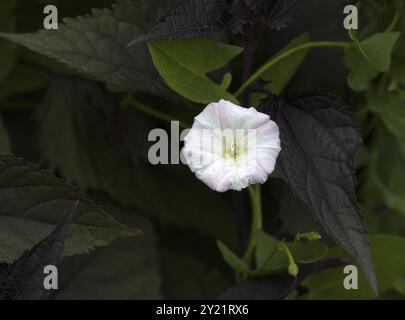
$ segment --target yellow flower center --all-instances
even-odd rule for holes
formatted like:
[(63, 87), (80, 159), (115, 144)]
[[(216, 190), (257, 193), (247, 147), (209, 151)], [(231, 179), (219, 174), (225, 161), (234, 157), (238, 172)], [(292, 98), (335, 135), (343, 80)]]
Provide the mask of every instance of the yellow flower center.
[(223, 144), (223, 155), (224, 159), (228, 159), (237, 160), (238, 157), (242, 154), (244, 150), (243, 146), (240, 142), (235, 139), (228, 141), (225, 140)]

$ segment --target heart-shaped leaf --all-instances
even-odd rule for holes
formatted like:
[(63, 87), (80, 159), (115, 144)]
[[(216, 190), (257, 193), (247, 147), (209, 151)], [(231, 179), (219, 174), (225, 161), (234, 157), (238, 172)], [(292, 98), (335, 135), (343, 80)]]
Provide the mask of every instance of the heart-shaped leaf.
[(370, 37), (360, 42), (356, 41), (357, 47), (367, 60), (372, 65), (380, 71), (385, 72), (389, 70), (391, 63), (391, 56), (394, 46), (397, 41), (400, 34), (399, 32), (387, 32), (385, 33), (377, 33)]
[(194, 102), (204, 104), (219, 100), (223, 98), (237, 103), (237, 99), (225, 90), (225, 89), (208, 78), (206, 74), (216, 70), (224, 66), (231, 60), (240, 54), (243, 49), (239, 47), (223, 44), (207, 38), (187, 40), (153, 40), (148, 42), (149, 49), (155, 66), (169, 87), (184, 97)]
[(345, 65), (349, 68), (350, 72), (347, 80), (349, 87), (353, 90), (357, 92), (365, 91), (368, 87), (371, 82), (377, 77), (379, 73), (378, 69), (369, 63), (362, 55), (358, 48), (352, 46), (345, 50)]

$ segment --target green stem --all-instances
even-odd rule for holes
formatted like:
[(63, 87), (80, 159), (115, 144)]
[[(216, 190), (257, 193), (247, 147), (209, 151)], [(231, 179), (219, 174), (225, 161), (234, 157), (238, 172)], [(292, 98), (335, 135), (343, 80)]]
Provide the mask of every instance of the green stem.
[(320, 41), (318, 42), (311, 42), (303, 44), (289, 50), (288, 50), (268, 61), (263, 65), (246, 81), (242, 85), (235, 93), (235, 97), (240, 97), (245, 90), (252, 84), (256, 81), (267, 71), (276, 64), (295, 53), (299, 51), (314, 47), (335, 47), (346, 48), (353, 44), (350, 42), (338, 42)]
[(247, 265), (251, 265), (253, 257), (254, 250), (256, 246), (257, 240), (257, 234), (262, 228), (262, 213), (261, 200), (260, 185), (251, 186), (248, 188), (250, 196), (252, 208), (252, 220), (250, 236), (248, 247), (244, 256), (243, 260)]
[(298, 267), (290, 250), (286, 244), (282, 241), (281, 240), (280, 245), (281, 249), (284, 251), (287, 257), (289, 263), (288, 270), (289, 274), (295, 277), (297, 277), (297, 275), (299, 271)]
[(294, 264), (295, 262), (290, 250), (289, 249), (287, 245), (282, 241), (280, 242), (280, 246), (285, 253), (289, 262), (289, 264)]
[(131, 106), (138, 110), (155, 118), (161, 120), (169, 122), (174, 121), (179, 121), (180, 128), (185, 129), (189, 127), (187, 124), (181, 121), (173, 119), (171, 116), (164, 113), (156, 110), (145, 105), (140, 102), (135, 100), (130, 97), (129, 99), (124, 98), (123, 105), (126, 106)]
[(392, 32), (395, 28), (398, 22), (400, 17), (400, 13), (397, 12), (394, 17), (389, 26), (387, 27), (386, 32)]
[[(392, 32), (395, 28), (401, 16), (402, 10), (398, 9), (393, 18), (389, 26), (387, 27), (386, 32)], [(403, 9), (402, 8), (404, 4), (404, 1), (399, 2), (401, 3), (399, 7), (399, 8)]]

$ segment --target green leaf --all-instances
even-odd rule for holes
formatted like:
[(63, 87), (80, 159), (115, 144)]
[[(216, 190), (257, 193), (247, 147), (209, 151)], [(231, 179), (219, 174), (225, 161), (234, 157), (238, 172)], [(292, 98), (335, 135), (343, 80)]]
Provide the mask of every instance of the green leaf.
[(9, 34), (1, 33), (0, 36), (22, 45), (36, 52), (58, 60), (97, 79), (130, 89), (168, 96), (172, 95), (171, 91), (166, 87), (153, 67), (146, 45), (142, 42), (128, 48), (128, 44), (135, 35), (141, 33), (141, 27), (159, 17), (162, 12), (157, 5), (163, 4), (168, 5), (167, 1), (138, 0), (113, 6), (113, 9), (93, 9), (92, 14), (74, 19), (70, 18), (64, 19), (64, 23), (59, 23), (59, 30), (42, 30), (37, 33), (17, 34)]
[[(304, 50), (300, 50), (290, 55), (286, 58), (277, 63), (270, 68), (262, 75), (261, 79), (268, 82), (263, 88), (275, 95), (280, 95), (286, 87), (293, 77), (308, 54), (309, 52), (309, 48)], [(288, 45), (266, 61), (265, 64), (269, 61), (275, 59), (282, 54), (286, 52), (310, 41), (310, 36), (307, 34), (302, 34), (291, 41)], [(251, 105), (258, 105), (261, 99), (265, 98), (266, 94), (258, 92), (253, 92), (251, 95)]]
[[(302, 63), (305, 59), (309, 52), (309, 48), (304, 50), (300, 50), (284, 59), (280, 62), (276, 64), (267, 71), (261, 78), (267, 81), (272, 81), (264, 87), (274, 94), (277, 95), (281, 94), (284, 89), (290, 81)], [(273, 60), (282, 54), (303, 44), (310, 42), (310, 36), (307, 34), (302, 34), (296, 38), (291, 41), (288, 45), (268, 60)]]
[(378, 115), (382, 120), (389, 131), (397, 138), (400, 145), (401, 151), (405, 157), (405, 107), (405, 98), (402, 98), (399, 96), (391, 94), (378, 94), (370, 93), (368, 96), (368, 103), (370, 110)]
[(139, 231), (124, 226), (116, 222), (104, 211), (82, 195), (74, 188), (66, 184), (61, 180), (34, 165), (20, 160), (12, 156), (0, 155), (0, 187), (2, 191), (0, 195), (0, 262), (10, 263), (19, 257), (24, 251), (29, 249), (35, 244), (42, 239), (66, 216), (66, 212), (72, 208), (76, 201), (80, 201), (73, 218), (71, 231), (65, 242), (65, 255), (71, 255), (85, 253), (97, 247), (106, 245), (113, 240), (118, 238), (138, 235)]
[(320, 260), (326, 257), (328, 253), (328, 246), (324, 242), (320, 241), (312, 241), (310, 242), (304, 242), (306, 243), (298, 242), (288, 243), (288, 247), (289, 247), (294, 258), (297, 263), (307, 264), (315, 262)]
[(266, 233), (260, 230), (257, 235), (256, 256), (256, 264), (258, 269), (260, 270), (267, 269), (265, 270), (271, 269), (275, 269), (268, 263), (271, 263), (275, 260), (271, 257), (278, 251), (279, 241)]
[(161, 279), (159, 267), (159, 254), (157, 237), (154, 225), (151, 221), (135, 211), (122, 208), (99, 192), (91, 197), (101, 204), (117, 219), (128, 225), (136, 225), (143, 230), (142, 236), (115, 240), (110, 246), (101, 248), (86, 255), (78, 255), (71, 257), (66, 257), (61, 264), (60, 273), (59, 290), (53, 295), (52, 299), (73, 299), (77, 300), (100, 299), (117, 299), (122, 300), (145, 299), (161, 299)]
[(249, 267), (234, 253), (225, 245), (220, 241), (217, 241), (217, 244), (220, 251), (225, 261), (234, 271), (241, 272), (245, 272), (249, 270)]
[(222, 80), (221, 84), (221, 88), (225, 90), (228, 90), (232, 82), (233, 76), (232, 78), (232, 74), (228, 72), (228, 73), (225, 74)]
[[(256, 266), (259, 271), (278, 271), (287, 268), (289, 264), (286, 254), (280, 248), (279, 241), (266, 233), (262, 231), (260, 231), (257, 236), (256, 257)], [(320, 260), (326, 256), (328, 252), (328, 246), (320, 240), (315, 242), (290, 242), (286, 243), (297, 263), (307, 264), (315, 262)]]
[(395, 281), (393, 287), (396, 291), (405, 297), (405, 277), (404, 277)]
[[(405, 216), (405, 171), (404, 164), (405, 158), (403, 153), (401, 153), (398, 143), (394, 137), (387, 133), (380, 130), (372, 145), (369, 168), (367, 174), (367, 179), (361, 191), (363, 202), (369, 210), (376, 209), (379, 213), (383, 205), (396, 212)], [(386, 159), (389, 159), (389, 165), (387, 165)]]
[(360, 46), (361, 52), (364, 56), (370, 63), (372, 65), (380, 71), (385, 72), (389, 70), (391, 63), (391, 56), (394, 46), (397, 41), (400, 34), (399, 32), (388, 32), (384, 33), (377, 33), (366, 39), (360, 42)]
[(350, 72), (347, 81), (350, 88), (356, 92), (365, 91), (373, 80), (377, 77), (379, 73), (378, 69), (371, 65), (362, 55), (359, 50), (355, 47), (350, 47), (345, 50), (345, 65), (349, 68)]
[(194, 102), (198, 103), (205, 104), (222, 99), (226, 99), (237, 103), (236, 99), (219, 85), (215, 83), (207, 77), (207, 73), (214, 71), (224, 66), (231, 60), (240, 54), (243, 49), (239, 47), (227, 45), (207, 38), (201, 38), (190, 40), (153, 40), (148, 42), (149, 51), (152, 57), (153, 63), (168, 86), (182, 96)]
[[(405, 237), (379, 234), (370, 237), (372, 249), (372, 255), (375, 266), (377, 276), (378, 286), (381, 292), (386, 291), (394, 286), (397, 280), (405, 276), (405, 252), (403, 249), (405, 245)], [(303, 281), (302, 285), (308, 288), (309, 292), (305, 297), (312, 300), (325, 299), (369, 299), (373, 298), (373, 293), (368, 285), (363, 273), (359, 270), (359, 275), (358, 290), (345, 290), (343, 286), (343, 280), (348, 275), (343, 273), (343, 268), (337, 268), (320, 272), (312, 275)]]

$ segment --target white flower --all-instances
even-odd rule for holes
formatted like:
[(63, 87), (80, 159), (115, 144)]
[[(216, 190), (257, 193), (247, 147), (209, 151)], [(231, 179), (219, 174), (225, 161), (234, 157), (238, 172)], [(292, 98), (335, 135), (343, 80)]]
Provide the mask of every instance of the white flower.
[(253, 108), (244, 108), (224, 100), (215, 103), (211, 103), (196, 117), (193, 125), (184, 140), (185, 144), (182, 153), (184, 160), (197, 177), (215, 191), (222, 192), (229, 190), (241, 190), (250, 184), (263, 183), (274, 170), (277, 157), (281, 149), (280, 147), (279, 130), (277, 125), (268, 115), (259, 112)]

